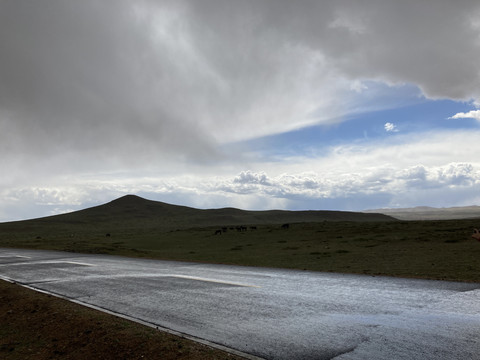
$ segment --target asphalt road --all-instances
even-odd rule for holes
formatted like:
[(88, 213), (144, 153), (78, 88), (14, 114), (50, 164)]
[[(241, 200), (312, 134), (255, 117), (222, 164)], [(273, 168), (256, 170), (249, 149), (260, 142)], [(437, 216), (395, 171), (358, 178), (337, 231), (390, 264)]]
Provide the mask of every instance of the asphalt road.
[(88, 255), (45, 251), (0, 249), (0, 276), (36, 288), (106, 309), (266, 359), (460, 359), (480, 359), (480, 284), (405, 279), (232, 266), (136, 259), (99, 255)]

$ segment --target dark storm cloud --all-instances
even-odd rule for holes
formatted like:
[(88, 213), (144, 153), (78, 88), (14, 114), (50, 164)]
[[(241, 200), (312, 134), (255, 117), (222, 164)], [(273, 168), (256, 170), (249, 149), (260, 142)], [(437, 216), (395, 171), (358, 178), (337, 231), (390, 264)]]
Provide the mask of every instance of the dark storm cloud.
[(411, 82), (420, 86), (428, 96), (468, 100), (480, 98), (478, 64), (477, 60), (480, 49), (480, 6), (477, 1), (459, 1), (454, 3), (446, 0), (435, 1), (417, 0), (395, 1), (283, 1), (253, 1), (227, 2), (207, 0), (192, 2), (198, 27), (208, 24), (210, 37), (219, 38), (224, 50), (223, 62), (219, 65), (225, 72), (232, 73), (242, 59), (251, 57), (257, 60), (261, 71), (267, 70), (264, 66), (271, 59), (268, 55), (282, 47), (304, 47), (325, 57), (329, 67), (335, 68), (341, 74), (354, 79), (376, 79), (393, 82)]
[[(349, 86), (349, 81), (371, 79), (393, 83), (411, 82), (421, 87), (427, 96), (467, 100), (480, 98), (478, 64), (480, 29), (479, 5), (473, 1), (452, 2), (448, 1), (369, 1), (360, 3), (352, 1), (93, 1), (46, 0), (42, 1), (4, 1), (0, 1), (0, 118), (2, 150), (14, 155), (25, 154), (30, 157), (69, 152), (102, 158), (106, 154), (133, 161), (169, 157), (199, 161), (216, 158), (216, 143), (279, 132), (314, 122), (337, 117), (348, 108), (348, 98), (342, 98)], [(311, 118), (314, 113), (323, 114), (323, 118)]]
[(109, 156), (130, 156), (134, 158), (156, 150), (171, 153), (177, 152), (194, 158), (206, 153), (211, 156), (212, 150), (194, 121), (180, 117), (175, 108), (181, 94), (167, 92), (174, 81), (170, 71), (177, 59), (161, 58), (162, 52), (154, 46), (149, 23), (140, 21), (135, 12), (134, 3), (118, 1), (46, 1), (1, 1), (0, 6), (0, 41), (2, 52), (0, 67), (0, 114), (2, 143), (11, 153), (26, 152), (31, 156), (50, 155), (59, 151), (90, 152), (110, 150)]

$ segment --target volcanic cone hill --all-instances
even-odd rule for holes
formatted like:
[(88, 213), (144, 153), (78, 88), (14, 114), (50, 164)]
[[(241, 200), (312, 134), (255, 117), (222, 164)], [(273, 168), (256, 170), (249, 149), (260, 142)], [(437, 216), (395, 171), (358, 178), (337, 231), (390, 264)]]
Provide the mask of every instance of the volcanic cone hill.
[(214, 226), (275, 224), (331, 221), (348, 221), (361, 222), (384, 221), (394, 221), (395, 219), (384, 214), (337, 211), (286, 211), (282, 210), (250, 211), (233, 208), (209, 209), (199, 209), (183, 206), (173, 205), (157, 201), (152, 201), (133, 195), (127, 195), (102, 205), (69, 213), (37, 219), (23, 221), (24, 224), (44, 223), (52, 225), (56, 224), (85, 225), (115, 224), (124, 227), (133, 227), (137, 225), (141, 227), (151, 227), (162, 228), (166, 230)]

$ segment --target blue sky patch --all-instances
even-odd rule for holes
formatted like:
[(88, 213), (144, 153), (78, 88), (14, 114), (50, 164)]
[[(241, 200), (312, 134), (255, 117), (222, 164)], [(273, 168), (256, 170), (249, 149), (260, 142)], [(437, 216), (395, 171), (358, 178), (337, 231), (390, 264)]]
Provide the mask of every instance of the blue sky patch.
[[(333, 124), (309, 126), (301, 129), (274, 135), (254, 139), (243, 142), (251, 151), (260, 153), (266, 157), (289, 156), (311, 156), (331, 147), (348, 143), (360, 143), (390, 137), (399, 134), (420, 133), (434, 130), (461, 129), (479, 129), (480, 125), (475, 119), (448, 119), (459, 112), (467, 112), (476, 108), (470, 103), (447, 100), (431, 100), (423, 99), (419, 102), (396, 108), (390, 108), (383, 110), (372, 111), (349, 115), (348, 120)], [(392, 124), (394, 131), (386, 131), (386, 123)]]

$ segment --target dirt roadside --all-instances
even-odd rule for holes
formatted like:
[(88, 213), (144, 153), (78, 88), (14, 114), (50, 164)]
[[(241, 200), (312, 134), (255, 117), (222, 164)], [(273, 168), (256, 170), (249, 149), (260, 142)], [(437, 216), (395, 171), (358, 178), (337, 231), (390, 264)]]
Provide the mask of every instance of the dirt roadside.
[(210, 347), (107, 314), (45, 294), (40, 293), (0, 280), (0, 358), (5, 360), (30, 359), (40, 360), (47, 359), (160, 359), (242, 359), (242, 358)]

